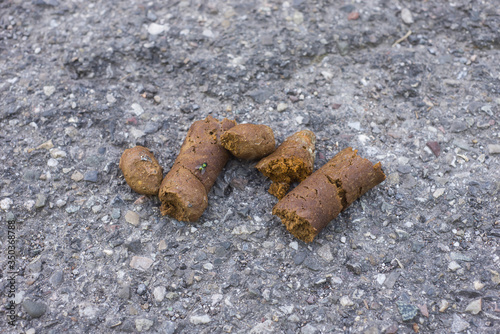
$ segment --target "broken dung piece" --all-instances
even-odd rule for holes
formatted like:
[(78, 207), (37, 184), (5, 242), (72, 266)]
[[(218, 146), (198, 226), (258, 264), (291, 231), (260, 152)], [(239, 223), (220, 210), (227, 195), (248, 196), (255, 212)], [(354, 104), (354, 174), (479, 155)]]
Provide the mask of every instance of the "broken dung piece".
[(353, 202), (369, 190), (383, 181), (385, 177), (380, 162), (374, 165), (368, 160), (357, 155), (357, 151), (349, 147), (340, 152), (322, 167), (302, 182), (275, 205), (273, 209), (273, 214), (278, 216), (289, 232), (299, 239), (310, 243), (320, 231), (343, 210), (344, 210)]
[(289, 184), (295, 181), (302, 181), (312, 173), (315, 159), (315, 144), (316, 138), (313, 132), (309, 130), (302, 130), (287, 138), (273, 153), (259, 161), (256, 166), (259, 171), (269, 178), (275, 183), (269, 188), (269, 192), (280, 199), (286, 194), (287, 188), (287, 183), (289, 189)]

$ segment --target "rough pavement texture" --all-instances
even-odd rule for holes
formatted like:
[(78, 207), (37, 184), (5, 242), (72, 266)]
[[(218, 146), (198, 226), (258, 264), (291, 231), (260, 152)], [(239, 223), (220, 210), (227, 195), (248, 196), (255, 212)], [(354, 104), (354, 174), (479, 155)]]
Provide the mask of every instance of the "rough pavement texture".
[[(0, 332), (5, 333), (330, 333), (450, 333), (496, 333), (499, 325), (500, 155), (499, 107), (500, 103), (500, 10), (495, 1), (367, 1), (113, 1), (8, 0), (0, 2), (0, 199), (1, 217)], [(342, 149), (351, 145), (372, 162), (381, 161), (388, 179), (349, 207), (308, 246), (294, 239), (270, 212), (277, 200), (266, 192), (270, 183), (249, 163), (231, 159), (209, 195), (209, 206), (198, 223), (184, 224), (159, 215), (159, 199), (140, 196), (130, 190), (117, 166), (124, 149), (140, 144), (152, 150), (167, 174), (191, 123), (210, 115), (272, 126), (278, 142), (300, 129), (310, 129), (318, 136), (316, 169)], [(7, 220), (16, 224), (16, 326), (7, 325), (8, 282), (7, 269)]]

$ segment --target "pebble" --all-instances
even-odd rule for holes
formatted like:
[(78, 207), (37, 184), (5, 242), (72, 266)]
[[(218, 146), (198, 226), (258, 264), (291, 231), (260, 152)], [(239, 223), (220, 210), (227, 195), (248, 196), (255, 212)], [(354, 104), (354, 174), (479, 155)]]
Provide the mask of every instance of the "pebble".
[(384, 287), (385, 286), (390, 289), (392, 289), (401, 274), (399, 270), (395, 271), (393, 271), (389, 274), (384, 283)]
[(256, 103), (263, 104), (272, 94), (271, 90), (259, 89), (248, 92), (246, 95), (253, 99)]
[(90, 182), (96, 183), (98, 180), (98, 171), (92, 170), (91, 171), (87, 171), (84, 176), (84, 180)]
[(302, 252), (297, 252), (292, 256), (295, 265), (299, 265), (303, 263), (307, 255), (306, 253), (301, 251)]
[(470, 257), (459, 252), (450, 252), (450, 259), (454, 261), (460, 261), (469, 262), (473, 262), (473, 259)]
[(130, 264), (131, 267), (139, 270), (144, 271), (150, 268), (154, 261), (151, 259), (146, 257), (138, 256), (133, 256), (131, 261)]
[(299, 11), (295, 11), (293, 17), (293, 22), (298, 25), (302, 24), (304, 20), (304, 15)]
[(35, 201), (33, 200), (28, 200), (22, 205), (29, 211), (31, 211), (35, 205)]
[(467, 123), (463, 121), (456, 121), (451, 124), (450, 132), (457, 133), (459, 133), (465, 131), (468, 127)]
[(413, 23), (415, 23), (414, 22), (411, 11), (409, 9), (405, 8), (403, 8), (401, 12), (401, 17), (404, 23), (409, 25)]
[(470, 325), (470, 324), (462, 319), (455, 313), (453, 315), (453, 319), (452, 323), (451, 330), (453, 333), (458, 333), (466, 330)]
[(211, 320), (210, 316), (206, 314), (204, 315), (195, 315), (191, 316), (189, 320), (192, 324), (196, 325), (201, 324), (206, 324), (210, 322)]
[(80, 206), (75, 205), (71, 205), (67, 207), (66, 207), (65, 211), (70, 214), (73, 213), (75, 213), (79, 211), (80, 210)]
[(43, 194), (38, 194), (35, 203), (35, 208), (43, 208), (46, 204), (47, 197)]
[(44, 149), (49, 150), (54, 147), (52, 140), (49, 140), (41, 144), (37, 147), (35, 148), (38, 149)]
[(161, 124), (157, 122), (147, 122), (144, 129), (144, 133), (148, 134), (152, 134), (157, 132), (159, 129)]
[(13, 203), (13, 201), (9, 198), (5, 198), (0, 201), (0, 207), (1, 209), (6, 211), (9, 210)]
[(61, 270), (56, 270), (52, 275), (49, 280), (52, 286), (56, 287), (60, 285), (64, 280), (63, 271)]
[(330, 246), (327, 244), (326, 244), (322, 246), (317, 250), (317, 254), (326, 261), (329, 262), (331, 262), (334, 258), (331, 252)]
[(82, 180), (83, 180), (84, 176), (83, 174), (78, 171), (76, 171), (71, 175), (71, 179), (74, 181), (78, 182)]
[(46, 304), (40, 302), (36, 302), (28, 300), (24, 300), (26, 301), (23, 301), (22, 305), (26, 313), (27, 313), (33, 318), (38, 318), (42, 316), (46, 313), (47, 308)]
[(491, 154), (500, 154), (500, 144), (490, 144), (486, 147), (488, 147), (488, 153)]
[(313, 334), (320, 333), (318, 329), (312, 325), (310, 324), (306, 324), (305, 326), (301, 328), (301, 334)]
[(166, 25), (162, 25), (155, 23), (151, 23), (148, 27), (147, 29), (149, 34), (153, 35), (157, 35), (162, 33), (167, 30), (167, 26)]
[(460, 290), (455, 293), (459, 296), (463, 296), (472, 299), (481, 297), (481, 292), (475, 290), (463, 289), (464, 290)]
[(43, 88), (44, 94), (48, 97), (49, 97), (54, 93), (56, 89), (55, 86), (44, 86)]
[(347, 125), (352, 128), (358, 131), (361, 130), (361, 126), (360, 122), (349, 122)]
[(454, 272), (461, 268), (463, 268), (455, 261), (451, 261), (448, 266), (448, 269)]
[(277, 110), (278, 112), (282, 112), (286, 110), (288, 107), (289, 106), (285, 103), (282, 102), (277, 105)]
[(31, 328), (27, 330), (26, 333), (27, 334), (36, 334), (36, 332), (35, 328)]
[(145, 132), (139, 129), (135, 128), (131, 128), (130, 131), (131, 135), (136, 139), (144, 137), (146, 134)]
[(50, 167), (55, 167), (57, 166), (59, 162), (55, 159), (54, 158), (50, 158), (49, 160), (48, 158), (47, 165)]
[(309, 269), (313, 271), (318, 271), (322, 269), (323, 267), (314, 257), (310, 256), (304, 260), (303, 265)]
[(15, 216), (12, 212), (8, 212), (6, 215), (6, 221), (9, 222), (15, 222), (16, 218), (15, 220)]
[(139, 214), (133, 211), (129, 210), (125, 215), (125, 221), (135, 226), (137, 226), (138, 225), (140, 221), (140, 217)]
[(121, 210), (118, 208), (113, 208), (111, 215), (112, 218), (115, 219), (119, 219), (121, 215)]
[(444, 312), (448, 309), (449, 305), (449, 302), (447, 300), (443, 299), (442, 299), (439, 305), (439, 312), (443, 313)]
[(398, 309), (402, 317), (402, 320), (405, 321), (411, 320), (416, 317), (417, 314), (419, 309), (418, 307), (412, 304), (407, 303), (399, 301), (397, 303)]
[(209, 263), (205, 263), (203, 266), (204, 269), (209, 270), (213, 270), (214, 267), (213, 264)]
[(147, 288), (145, 284), (144, 283), (140, 283), (137, 288), (136, 293), (137, 291), (137, 294), (142, 296), (143, 295), (147, 292)]
[(141, 105), (137, 103), (134, 103), (131, 105), (132, 111), (135, 115), (140, 116), (144, 111)]
[(102, 209), (102, 205), (98, 204), (100, 205), (96, 205), (92, 206), (92, 212), (95, 213), (99, 213)]
[(430, 141), (426, 143), (426, 146), (430, 148), (433, 153), (436, 157), (440, 157), (439, 156), (441, 152), (440, 144), (436, 141)]
[(350, 13), (349, 13), (347, 17), (348, 20), (356, 20), (358, 19), (360, 15), (359, 12), (355, 11), (354, 11)]
[(386, 275), (384, 274), (377, 274), (376, 276), (376, 280), (379, 285), (383, 285), (386, 279)]
[(267, 320), (263, 322), (258, 324), (251, 329), (249, 333), (252, 334), (270, 334), (275, 333), (273, 322), (272, 320)]
[(51, 157), (56, 159), (61, 158), (65, 158), (67, 155), (68, 154), (64, 151), (58, 148), (54, 149), (51, 149), (50, 152)]
[(147, 331), (152, 327), (154, 323), (152, 320), (141, 318), (137, 319), (135, 321), (136, 328), (138, 332), (142, 332)]
[(474, 288), (477, 290), (482, 290), (484, 288), (485, 284), (484, 284), (479, 281), (474, 281), (473, 284), (474, 284)]
[(130, 297), (130, 286), (128, 283), (124, 283), (118, 290), (118, 297), (124, 299), (129, 299)]
[(349, 306), (353, 306), (354, 304), (354, 302), (348, 297), (350, 296), (342, 296), (340, 299), (340, 304), (345, 307)]
[(106, 98), (107, 102), (111, 104), (115, 103), (117, 101), (115, 97), (114, 98), (113, 94), (109, 93), (107, 93)]
[(291, 243), (290, 241), (289, 247), (295, 250), (298, 250), (299, 244), (298, 246), (298, 242), (294, 241), (292, 241)]
[(468, 312), (475, 315), (482, 311), (482, 299), (480, 298), (478, 299), (473, 301), (469, 303), (465, 310), (465, 312)]
[(433, 194), (433, 197), (437, 199), (438, 198), (443, 195), (446, 189), (444, 188), (439, 188), (435, 190)]

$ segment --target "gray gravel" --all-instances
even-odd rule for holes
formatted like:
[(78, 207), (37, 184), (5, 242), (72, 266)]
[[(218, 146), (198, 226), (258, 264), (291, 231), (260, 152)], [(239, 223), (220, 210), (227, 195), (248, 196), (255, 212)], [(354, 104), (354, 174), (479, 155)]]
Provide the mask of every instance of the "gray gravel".
[[(500, 268), (500, 113), (500, 10), (495, 1), (301, 1), (103, 1), (13, 0), (0, 2), (0, 218), (0, 266), (0, 333), (325, 333), (498, 333)], [(317, 137), (316, 169), (345, 147), (352, 146), (373, 162), (381, 161), (388, 179), (357, 201), (329, 225), (310, 245), (296, 240), (270, 212), (277, 200), (266, 192), (270, 184), (249, 162), (230, 160), (209, 195), (209, 206), (198, 223), (188, 224), (159, 215), (159, 199), (132, 193), (117, 166), (123, 150), (136, 145), (148, 146), (168, 173), (191, 122), (208, 116), (271, 125), (279, 142), (299, 129), (311, 129)], [(8, 298), (10, 284), (7, 269), (8, 222), (16, 226), (16, 296)], [(14, 327), (6, 322), (9, 301), (14, 299), (17, 321)]]

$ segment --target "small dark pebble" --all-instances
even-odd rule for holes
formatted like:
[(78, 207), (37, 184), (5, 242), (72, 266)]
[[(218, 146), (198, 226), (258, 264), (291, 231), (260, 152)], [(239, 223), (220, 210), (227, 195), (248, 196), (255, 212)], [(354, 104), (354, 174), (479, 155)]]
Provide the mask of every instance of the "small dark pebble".
[(142, 245), (140, 240), (138, 239), (134, 240), (133, 240), (125, 244), (125, 247), (131, 252), (135, 254), (139, 254), (140, 253), (142, 249)]
[(38, 318), (45, 314), (47, 309), (47, 307), (44, 303), (36, 302), (28, 300), (24, 300), (26, 301), (23, 301), (22, 305), (27, 314), (28, 314), (33, 318)]
[(253, 99), (256, 103), (262, 104), (272, 95), (272, 91), (268, 89), (257, 89), (259, 90), (254, 90), (247, 93), (246, 95)]
[(490, 233), (489, 233), (491, 236), (500, 237), (500, 229), (494, 229), (490, 230)]
[(425, 144), (431, 149), (431, 150), (436, 157), (440, 157), (439, 156), (441, 152), (441, 149), (439, 143), (435, 141), (430, 141)]
[(52, 275), (49, 280), (52, 286), (56, 287), (60, 285), (64, 280), (63, 271), (59, 270), (56, 270)]
[(299, 265), (303, 263), (305, 259), (307, 254), (304, 252), (296, 252), (293, 256), (293, 260), (295, 264), (295, 265)]
[(397, 171), (400, 173), (405, 174), (407, 174), (411, 172), (411, 166), (407, 165), (401, 165), (397, 167)]
[(398, 309), (402, 317), (402, 320), (405, 321), (412, 320), (417, 314), (419, 309), (417, 306), (403, 302), (398, 301), (397, 303)]
[(450, 132), (457, 133), (465, 131), (467, 128), (468, 127), (466, 122), (464, 121), (456, 121), (451, 124)]
[(85, 181), (96, 183), (98, 180), (98, 171), (89, 171), (85, 173), (84, 178)]
[(123, 199), (122, 199), (120, 195), (116, 195), (118, 196), (115, 196), (111, 202), (111, 205), (114, 206), (119, 206), (124, 205), (126, 204)]
[(471, 290), (459, 290), (457, 293), (458, 296), (462, 296), (468, 298), (477, 298), (482, 296), (482, 295), (479, 291)]
[(359, 263), (355, 263), (349, 262), (345, 264), (348, 270), (357, 275), (360, 275), (362, 271), (361, 265)]
[(311, 305), (315, 303), (316, 301), (316, 300), (315, 296), (311, 295), (311, 297), (310, 295), (306, 301), (309, 305)]

